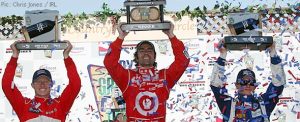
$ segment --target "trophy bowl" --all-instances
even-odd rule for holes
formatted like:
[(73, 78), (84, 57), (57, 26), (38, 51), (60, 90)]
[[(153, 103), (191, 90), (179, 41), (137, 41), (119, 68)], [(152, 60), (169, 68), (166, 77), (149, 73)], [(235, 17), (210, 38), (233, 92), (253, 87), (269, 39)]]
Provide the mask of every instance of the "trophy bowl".
[(133, 8), (130, 13), (131, 14), (130, 18), (131, 17), (132, 22), (152, 22), (159, 21), (160, 15), (159, 11), (157, 7), (135, 7), (137, 8)]

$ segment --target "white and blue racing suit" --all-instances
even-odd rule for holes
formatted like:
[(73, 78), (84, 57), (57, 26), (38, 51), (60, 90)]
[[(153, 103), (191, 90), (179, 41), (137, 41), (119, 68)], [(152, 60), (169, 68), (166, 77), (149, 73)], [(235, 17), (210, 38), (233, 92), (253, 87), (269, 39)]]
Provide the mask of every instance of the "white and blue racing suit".
[(238, 94), (236, 98), (229, 96), (225, 87), (226, 82), (226, 78), (224, 74), (225, 70), (224, 68), (225, 64), (225, 59), (220, 57), (216, 61), (213, 69), (213, 73), (211, 79), (211, 88), (214, 95), (219, 108), (223, 116), (223, 121), (226, 122), (265, 122), (269, 121), (269, 118), (278, 101), (279, 101), (279, 96), (282, 92), (286, 81), (282, 63), (280, 57), (276, 55), (271, 55), (271, 64), (272, 80), (267, 89), (265, 93), (257, 96), (253, 95), (246, 96)]

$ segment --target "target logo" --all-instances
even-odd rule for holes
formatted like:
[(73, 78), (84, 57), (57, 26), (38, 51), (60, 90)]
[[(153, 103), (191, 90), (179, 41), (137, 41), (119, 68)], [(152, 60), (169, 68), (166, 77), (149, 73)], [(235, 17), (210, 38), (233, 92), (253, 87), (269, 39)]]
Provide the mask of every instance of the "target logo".
[(157, 95), (154, 93), (146, 91), (147, 92), (142, 92), (138, 94), (135, 100), (135, 105), (139, 113), (145, 116), (152, 115), (150, 114), (155, 114), (158, 108), (159, 103), (158, 100)]

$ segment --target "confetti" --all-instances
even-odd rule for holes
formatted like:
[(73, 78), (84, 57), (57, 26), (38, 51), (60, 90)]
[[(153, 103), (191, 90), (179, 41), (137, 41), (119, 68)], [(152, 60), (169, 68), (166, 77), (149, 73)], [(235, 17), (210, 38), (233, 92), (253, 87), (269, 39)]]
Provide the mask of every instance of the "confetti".
[(60, 92), (60, 88), (61, 88), (59, 84), (56, 89), (56, 92), (60, 93), (58, 92)]

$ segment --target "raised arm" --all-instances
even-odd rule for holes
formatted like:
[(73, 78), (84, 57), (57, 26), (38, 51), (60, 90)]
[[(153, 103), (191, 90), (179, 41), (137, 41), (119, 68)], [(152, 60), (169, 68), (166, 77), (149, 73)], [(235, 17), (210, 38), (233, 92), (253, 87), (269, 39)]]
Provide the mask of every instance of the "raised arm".
[(72, 106), (80, 90), (81, 86), (81, 80), (78, 74), (76, 66), (72, 59), (69, 55), (70, 52), (72, 48), (71, 42), (67, 41), (68, 45), (66, 49), (65, 49), (63, 53), (65, 66), (67, 71), (67, 75), (69, 80), (69, 83), (64, 90), (61, 96), (60, 97), (60, 101), (62, 104), (62, 110), (67, 114)]
[(224, 84), (226, 84), (226, 78), (224, 74), (225, 70), (225, 64), (227, 53), (226, 47), (225, 49), (220, 41), (219, 46), (220, 55), (214, 65), (211, 77), (210, 86), (212, 91), (214, 95), (220, 111), (221, 111), (225, 118), (223, 119), (228, 121), (230, 114), (233, 110), (231, 110), (232, 103), (236, 103), (231, 101), (234, 99), (228, 95), (227, 90)]
[(125, 32), (121, 30), (120, 25), (118, 28), (119, 36), (114, 42), (110, 44), (109, 49), (104, 59), (104, 64), (110, 75), (114, 81), (121, 90), (123, 92), (124, 92), (127, 86), (129, 81), (128, 70), (124, 69), (120, 63), (119, 65), (119, 62), (122, 46), (123, 41), (126, 36), (127, 36), (128, 32)]
[(22, 115), (23, 108), (25, 105), (25, 100), (21, 93), (18, 89), (13, 82), (16, 68), (17, 66), (17, 62), (19, 54), (19, 50), (17, 50), (15, 46), (16, 42), (15, 42), (11, 45), (10, 46), (13, 52), (12, 56), (5, 69), (4, 76), (3, 74), (2, 81), (2, 89), (7, 98), (15, 111), (16, 111), (17, 115)]
[(190, 60), (188, 54), (189, 53), (185, 50), (184, 43), (183, 45), (182, 41), (178, 40), (174, 34), (173, 35), (174, 26), (172, 23), (171, 26), (170, 30), (167, 30), (163, 31), (169, 38), (170, 40), (173, 51), (173, 52), (175, 59), (174, 61), (166, 71), (166, 75), (167, 85), (170, 90), (176, 83), (180, 78), (186, 69), (188, 65)]
[(265, 102), (269, 103), (267, 104), (266, 105), (266, 111), (268, 116), (270, 116), (271, 113), (275, 107), (279, 100), (279, 95), (281, 95), (283, 91), (285, 83), (286, 83), (286, 79), (283, 67), (281, 58), (278, 56), (274, 47), (276, 46), (274, 45), (273, 44), (270, 48), (270, 54), (271, 62), (270, 66), (272, 75), (272, 80), (268, 87), (266, 92), (262, 96)]
[(225, 64), (227, 53), (226, 47), (225, 49), (220, 41), (220, 48), (219, 46), (220, 55), (217, 60), (214, 64), (214, 65), (211, 77), (210, 85), (218, 88), (223, 88), (224, 86), (225, 81), (226, 83), (226, 78), (224, 74), (225, 70)]
[(283, 66), (281, 62), (282, 62), (281, 58), (277, 55), (274, 45), (270, 48), (270, 51), (271, 62), (270, 66), (272, 74), (272, 83), (273, 85), (279, 87), (277, 86), (282, 86), (286, 83), (286, 79)]

